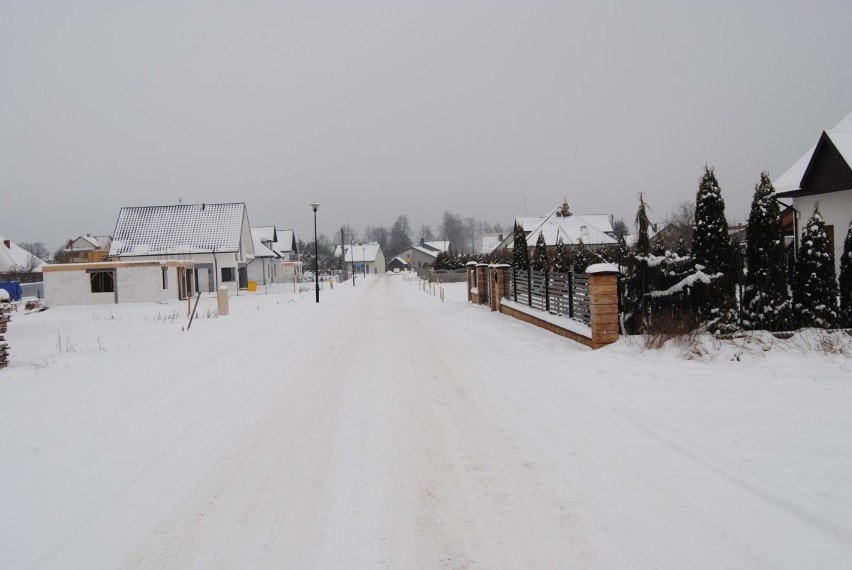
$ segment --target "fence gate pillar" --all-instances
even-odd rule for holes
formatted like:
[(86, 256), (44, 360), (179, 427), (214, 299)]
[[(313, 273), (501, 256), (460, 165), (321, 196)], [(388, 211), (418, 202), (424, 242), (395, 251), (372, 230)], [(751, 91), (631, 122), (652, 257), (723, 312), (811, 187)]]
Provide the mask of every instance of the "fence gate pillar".
[(467, 299), (469, 303), (473, 300), (472, 295), (472, 291), (473, 285), (475, 278), (474, 272), (476, 271), (477, 262), (471, 261), (466, 264), (467, 278)]
[(475, 267), (476, 275), (477, 289), (479, 293), (478, 298), (479, 299), (478, 304), (484, 304), (484, 300), (486, 296), (487, 282), (487, 271), (486, 273), (487, 266), (484, 264), (477, 264)]
[(617, 265), (606, 263), (590, 265), (586, 271), (589, 281), (590, 316), (592, 333), (592, 344), (595, 349), (617, 341), (619, 336), (618, 288), (617, 281), (619, 270)]
[(497, 264), (489, 267), (488, 269), (491, 273), (491, 284), (492, 288), (490, 298), (490, 307), (492, 311), (499, 311), (501, 302), (505, 292), (507, 271), (510, 266), (505, 264)]

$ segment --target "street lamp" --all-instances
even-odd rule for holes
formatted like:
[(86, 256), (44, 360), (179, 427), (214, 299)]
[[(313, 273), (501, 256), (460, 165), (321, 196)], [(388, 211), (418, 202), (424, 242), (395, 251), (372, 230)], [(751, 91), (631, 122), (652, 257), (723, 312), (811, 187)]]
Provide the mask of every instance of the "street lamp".
[(366, 277), (366, 263), (365, 252), (365, 248), (364, 244), (360, 244), (362, 245), (362, 266), (364, 277)]
[(310, 205), (314, 213), (315, 239), (315, 269), (314, 273), (315, 275), (316, 297), (316, 303), (319, 303), (319, 285), (318, 262), (318, 248), (317, 225), (316, 213), (320, 205), (319, 203), (314, 202), (308, 205)]
[(352, 242), (352, 237), (350, 234), (350, 255), (352, 271), (353, 288), (355, 285), (355, 280), (356, 274), (355, 267), (354, 252), (354, 248)]

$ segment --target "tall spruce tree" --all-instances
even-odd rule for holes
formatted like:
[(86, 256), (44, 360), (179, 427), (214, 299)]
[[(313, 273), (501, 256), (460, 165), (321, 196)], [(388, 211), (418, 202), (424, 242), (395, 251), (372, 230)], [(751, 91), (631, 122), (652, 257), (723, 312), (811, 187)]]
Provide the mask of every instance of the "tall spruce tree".
[(836, 326), (838, 319), (837, 302), (838, 290), (832, 253), (824, 222), (817, 205), (803, 230), (798, 254), (793, 285), (793, 307), (799, 326), (804, 327), (829, 328)]
[(636, 252), (640, 255), (647, 256), (651, 250), (651, 246), (649, 232), (651, 224), (647, 214), (646, 205), (644, 202), (644, 196), (640, 192), (639, 197), (640, 205), (636, 215), (635, 222), (637, 233)]
[(571, 269), (571, 261), (569, 255), (567, 246), (564, 243), (561, 238), (559, 238), (557, 244), (555, 252), (552, 260), (553, 272), (566, 273)]
[(573, 260), (573, 267), (575, 272), (584, 274), (587, 267), (592, 264), (593, 254), (589, 248), (584, 244), (582, 240), (578, 240), (578, 247), (574, 253)]
[(787, 259), (782, 235), (780, 210), (768, 172), (762, 172), (760, 177), (760, 181), (756, 186), (746, 231), (746, 256), (747, 272), (745, 276), (743, 295), (744, 323), (748, 328), (773, 331), (790, 329), (792, 325), (792, 316), (787, 277)]
[(540, 232), (533, 250), (533, 255), (531, 261), (531, 266), (534, 271), (548, 271), (550, 263), (545, 239), (542, 233)]
[(708, 329), (714, 332), (730, 332), (736, 329), (737, 316), (736, 311), (735, 285), (736, 281), (735, 254), (729, 234), (721, 192), (713, 167), (705, 166), (696, 199), (695, 217), (692, 251), (696, 267), (713, 279), (709, 287), (697, 288), (696, 304), (705, 320)]
[(852, 221), (850, 224), (845, 240), (840, 266), (839, 291), (840, 289), (840, 326), (844, 328), (852, 328)]
[(516, 222), (514, 226), (513, 241), (513, 255), (512, 266), (517, 270), (525, 270), (530, 268), (529, 248), (526, 240), (526, 236), (523, 228)]

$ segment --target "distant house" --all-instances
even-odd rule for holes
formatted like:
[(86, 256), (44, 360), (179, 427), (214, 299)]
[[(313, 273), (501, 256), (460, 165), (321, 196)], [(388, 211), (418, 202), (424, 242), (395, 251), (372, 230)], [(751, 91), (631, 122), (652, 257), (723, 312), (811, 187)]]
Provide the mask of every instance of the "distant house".
[(845, 237), (852, 215), (852, 112), (833, 129), (822, 133), (816, 145), (805, 154), (774, 182), (778, 198), (791, 200), (795, 215), (793, 232), (794, 246), (798, 249), (802, 223), (806, 222), (812, 213), (815, 205), (819, 202), (819, 210), (825, 222), (828, 237), (833, 249), (836, 268), (838, 272)]
[(45, 261), (33, 255), (16, 244), (9, 239), (0, 236), (0, 281), (16, 281), (20, 283), (29, 283), (42, 281), (42, 268), (46, 265)]
[(301, 277), (302, 271), (302, 262), (296, 261), (297, 253), (294, 234), (292, 230), (277, 230), (275, 226), (262, 226), (250, 228), (255, 249), (254, 258), (247, 265), (249, 280), (264, 285), (275, 283), (288, 283)]
[(110, 257), (123, 261), (154, 260), (193, 261), (192, 284), (195, 291), (214, 292), (221, 284), (234, 291), (247, 286), (248, 278), (247, 264), (252, 260), (255, 252), (245, 203), (222, 203), (215, 204), (127, 207), (120, 210), (110, 249)]
[[(569, 209), (566, 201), (544, 216), (538, 217), (518, 217), (515, 222), (524, 230), (528, 247), (534, 247), (540, 235), (544, 237), (545, 244), (549, 248), (555, 248), (560, 242), (570, 247), (579, 247), (581, 242), (593, 249), (603, 246), (617, 245), (609, 216), (604, 214), (586, 215), (572, 214)], [(514, 236), (511, 232), (494, 250), (506, 248), (510, 250), (514, 248)]]
[(271, 247), (284, 261), (299, 262), (299, 255), (297, 241), (294, 230), (282, 230), (278, 229), (276, 232), (276, 238)]
[(410, 268), (409, 264), (401, 257), (397, 256), (392, 259), (387, 264), (387, 271), (401, 271), (406, 270)]
[(112, 240), (112, 236), (94, 236), (90, 234), (75, 237), (68, 240), (60, 252), (58, 260), (62, 263), (76, 263), (95, 262), (103, 260), (108, 257)]
[(485, 255), (490, 254), (496, 250), (505, 237), (503, 233), (485, 233), (480, 236), (480, 244), (477, 249), (477, 253)]
[(357, 273), (378, 274), (384, 274), (386, 271), (386, 266), (385, 257), (380, 245), (377, 243), (356, 243), (351, 246), (346, 243), (341, 251), (341, 245), (336, 245), (333, 257), (340, 258), (345, 251), (345, 262), (350, 269), (353, 263)]

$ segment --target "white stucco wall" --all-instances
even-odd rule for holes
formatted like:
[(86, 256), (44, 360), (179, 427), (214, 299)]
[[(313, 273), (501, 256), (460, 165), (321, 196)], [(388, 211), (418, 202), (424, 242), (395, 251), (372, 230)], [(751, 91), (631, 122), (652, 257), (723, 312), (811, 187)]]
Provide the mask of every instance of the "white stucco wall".
[(802, 230), (813, 212), (815, 204), (819, 201), (819, 209), (826, 225), (833, 225), (833, 235), (835, 266), (835, 271), (839, 276), (839, 264), (843, 249), (844, 242), (852, 216), (852, 190), (841, 191), (813, 196), (798, 197), (793, 199), (793, 204), (800, 214), (800, 218), (798, 222), (798, 241), (801, 237)]

